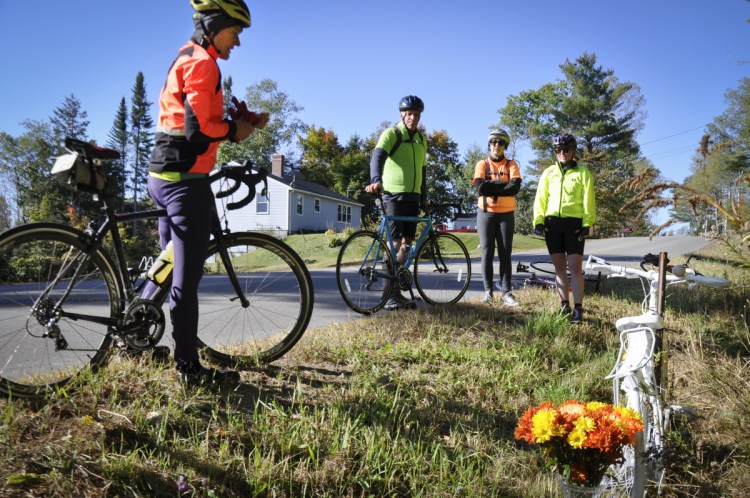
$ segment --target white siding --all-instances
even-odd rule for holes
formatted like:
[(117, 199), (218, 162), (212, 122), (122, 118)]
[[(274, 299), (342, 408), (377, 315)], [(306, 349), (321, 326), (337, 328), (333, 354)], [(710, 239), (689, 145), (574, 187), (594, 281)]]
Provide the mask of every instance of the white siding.
[[(227, 211), (227, 217), (229, 221), (229, 226), (232, 231), (260, 231), (264, 230), (287, 231), (288, 209), (288, 187), (281, 183), (269, 179), (268, 198), (268, 214), (256, 214), (257, 204), (255, 199), (249, 204), (237, 210)], [(240, 200), (247, 192), (247, 188), (243, 186), (233, 196), (233, 200)], [(223, 206), (227, 199), (215, 199), (220, 213), (223, 213)]]
[[(270, 231), (275, 232), (279, 235), (294, 233), (300, 230), (317, 231), (324, 231), (331, 228), (339, 232), (350, 226), (357, 228), (361, 225), (361, 205), (329, 198), (316, 194), (290, 189), (287, 185), (269, 178), (268, 207), (268, 213), (257, 213), (257, 197), (252, 202), (238, 210), (227, 211), (227, 215), (229, 226), (232, 231)], [(247, 192), (247, 188), (243, 186), (229, 199), (216, 199), (217, 206), (220, 214), (224, 212), (223, 206), (228, 202), (236, 201), (242, 198)], [(351, 206), (351, 224), (338, 221), (338, 204)], [(303, 195), (303, 212), (301, 216), (297, 214), (297, 195)], [(320, 212), (315, 212), (315, 199), (319, 200)], [(215, 190), (219, 185), (214, 184)]]
[[(361, 213), (361, 208), (357, 205), (348, 204), (352, 209), (351, 224), (342, 223), (337, 221), (338, 213), (338, 204), (344, 204), (345, 202), (336, 200), (305, 192), (292, 191), (290, 196), (291, 220), (289, 232), (293, 233), (299, 230), (324, 231), (331, 228), (339, 232), (351, 225), (356, 228), (360, 227)], [(297, 196), (301, 194), (303, 197), (303, 212), (302, 216), (298, 215), (296, 210), (297, 204)], [(320, 200), (320, 212), (316, 213), (314, 209), (316, 199)]]

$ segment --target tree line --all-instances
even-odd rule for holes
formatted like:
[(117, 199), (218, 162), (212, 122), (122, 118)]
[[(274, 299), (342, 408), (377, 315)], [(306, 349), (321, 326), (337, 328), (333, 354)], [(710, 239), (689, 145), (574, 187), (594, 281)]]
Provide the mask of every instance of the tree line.
[[(511, 158), (522, 144), (530, 147), (534, 156), (524, 169), (524, 185), (517, 198), (516, 226), (520, 233), (531, 233), (531, 212), (538, 174), (555, 161), (550, 146), (552, 136), (567, 131), (578, 137), (580, 162), (594, 172), (599, 214), (595, 232), (601, 236), (618, 235), (626, 228), (643, 235), (665, 227), (656, 226), (649, 215), (656, 209), (671, 206), (671, 222), (686, 221), (692, 233), (738, 231), (741, 220), (747, 221), (750, 126), (750, 79), (727, 93), (727, 109), (708, 126), (691, 165), (693, 173), (680, 185), (663, 178), (657, 166), (642, 154), (636, 136), (643, 127), (645, 100), (636, 83), (618, 80), (613, 70), (599, 65), (595, 54), (585, 53), (560, 65), (561, 75), (556, 81), (509, 96), (498, 110), (498, 121), (487, 126), (507, 128), (513, 140), (506, 153)], [(149, 157), (154, 143), (154, 120), (142, 73), (137, 74), (129, 102), (122, 96), (110, 130), (103, 142), (89, 136), (87, 114), (73, 94), (65, 98), (46, 121), (24, 120), (24, 131), (16, 137), (0, 131), (0, 228), (33, 221), (85, 222), (79, 213), (90, 213), (90, 196), (81, 195), (50, 177), (49, 171), (55, 157), (64, 152), (61, 145), (65, 136), (97, 142), (120, 151), (121, 157), (108, 172), (113, 197), (121, 210), (144, 208), (150, 201), (145, 190)], [(380, 132), (396, 123), (384, 122), (367, 137), (353, 136), (342, 142), (334, 131), (306, 124), (298, 117), (303, 108), (268, 78), (246, 88), (241, 96), (252, 110), (270, 113), (269, 125), (240, 144), (225, 143), (219, 148), (218, 162), (251, 160), (258, 166), (270, 169), (272, 155), (284, 151), (287, 165), (294, 173), (362, 203), (365, 222), (376, 216), (372, 202), (361, 190), (369, 180), (369, 160)], [(428, 197), (437, 203), (460, 199), (469, 213), (476, 207), (476, 196), (471, 184), (475, 164), (488, 154), (485, 148), (474, 145), (462, 154), (447, 130), (424, 130), (428, 143)], [(234, 93), (230, 76), (222, 82), (226, 104)], [(694, 206), (702, 203), (710, 207), (695, 214)], [(703, 193), (706, 197), (685, 194), (693, 191)], [(677, 197), (664, 197), (668, 191)]]

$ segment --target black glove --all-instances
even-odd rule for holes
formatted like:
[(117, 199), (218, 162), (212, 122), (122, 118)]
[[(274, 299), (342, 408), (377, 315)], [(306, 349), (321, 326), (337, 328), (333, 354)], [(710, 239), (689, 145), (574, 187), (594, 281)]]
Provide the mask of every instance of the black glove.
[(590, 231), (589, 227), (582, 227), (582, 228), (575, 231), (574, 234), (577, 235), (579, 241), (582, 241), (589, 236), (590, 232)]
[(537, 224), (534, 229), (534, 232), (536, 236), (542, 236), (544, 233), (544, 225), (542, 224)]

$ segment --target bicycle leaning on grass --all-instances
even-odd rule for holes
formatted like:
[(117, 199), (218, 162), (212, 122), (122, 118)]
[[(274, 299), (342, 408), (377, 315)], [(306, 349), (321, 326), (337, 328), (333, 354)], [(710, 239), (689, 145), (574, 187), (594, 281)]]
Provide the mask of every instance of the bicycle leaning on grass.
[[(528, 265), (518, 261), (516, 268), (516, 273), (528, 273), (531, 275), (524, 279), (524, 287), (531, 287), (531, 286), (548, 288), (554, 290), (556, 287), (556, 272), (553, 263), (549, 260), (537, 260), (531, 261)], [(594, 274), (583, 271), (584, 282), (593, 282), (596, 290), (598, 293), (601, 280), (601, 273)], [(501, 283), (498, 279), (494, 286), (501, 291)], [(571, 275), (568, 270), (567, 275), (569, 282), (571, 279)]]
[[(171, 273), (163, 276), (160, 287), (147, 300), (141, 296), (149, 269), (133, 262), (145, 259), (139, 255), (128, 259), (120, 231), (122, 224), (165, 216), (166, 210), (159, 209), (117, 214), (108, 198), (104, 168), (120, 155), (117, 151), (99, 148), (78, 140), (66, 139), (65, 144), (70, 153), (58, 158), (52, 171), (82, 190), (93, 193), (100, 210), (99, 223), (82, 230), (61, 223), (31, 223), (7, 230), (0, 238), (0, 391), (11, 396), (40, 397), (50, 390), (63, 385), (83, 369), (104, 364), (114, 347), (141, 352), (157, 346), (165, 329), (165, 320), (162, 306), (169, 296)], [(250, 162), (240, 166), (222, 166), (210, 174), (211, 182), (219, 182), (222, 215), (214, 202), (212, 234), (199, 291), (200, 314), (198, 335), (200, 351), (212, 361), (237, 366), (274, 361), (288, 351), (303, 335), (313, 311), (313, 284), (302, 259), (287, 245), (269, 234), (229, 231), (226, 212), (246, 205), (254, 198), (256, 184), (267, 184), (265, 169), (253, 174)], [(235, 203), (226, 201), (244, 185), (243, 198)]]
[[(437, 231), (434, 227), (432, 215), (439, 210), (452, 209), (460, 213), (460, 203), (428, 203), (423, 217), (389, 216), (384, 214), (376, 231), (362, 230), (356, 231), (344, 242), (339, 253), (336, 266), (337, 285), (345, 302), (352, 310), (362, 314), (372, 314), (383, 308), (396, 286), (403, 291), (409, 291), (413, 300), (412, 282), (423, 300), (432, 305), (456, 303), (463, 297), (469, 287), (471, 275), (471, 259), (463, 242), (454, 234)], [(408, 249), (407, 258), (402, 266), (398, 263), (393, 239), (389, 227), (391, 221), (416, 222), (423, 225), (415, 243)], [(385, 213), (382, 197), (377, 195), (376, 202), (381, 212)]]
[(658, 257), (650, 254), (643, 258), (640, 269), (613, 265), (598, 257), (590, 255), (584, 267), (588, 270), (600, 272), (608, 277), (639, 278), (643, 281), (644, 297), (641, 315), (624, 317), (617, 320), (616, 327), (620, 334), (620, 347), (615, 365), (606, 378), (613, 381), (614, 404), (620, 404), (623, 396), (625, 405), (639, 412), (642, 416), (644, 429), (637, 435), (635, 445), (625, 447), (624, 462), (614, 467), (608, 486), (632, 497), (644, 498), (648, 485), (660, 490), (664, 475), (662, 457), (666, 435), (672, 415), (684, 409), (679, 406), (666, 404), (666, 349), (663, 342), (664, 323), (662, 309), (666, 287), (685, 283), (690, 288), (698, 284), (717, 288), (729, 286), (729, 280), (702, 275), (686, 265), (669, 265), (666, 253), (661, 253)]

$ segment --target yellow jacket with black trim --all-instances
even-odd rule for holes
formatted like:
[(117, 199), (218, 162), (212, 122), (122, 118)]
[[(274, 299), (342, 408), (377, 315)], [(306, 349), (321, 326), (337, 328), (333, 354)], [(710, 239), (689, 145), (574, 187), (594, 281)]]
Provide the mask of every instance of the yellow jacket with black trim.
[(596, 204), (593, 177), (590, 171), (584, 166), (577, 164), (565, 171), (559, 162), (544, 170), (539, 180), (534, 203), (533, 214), (533, 226), (543, 224), (545, 216), (552, 216), (564, 218), (582, 218), (582, 227), (592, 227), (596, 221)]

